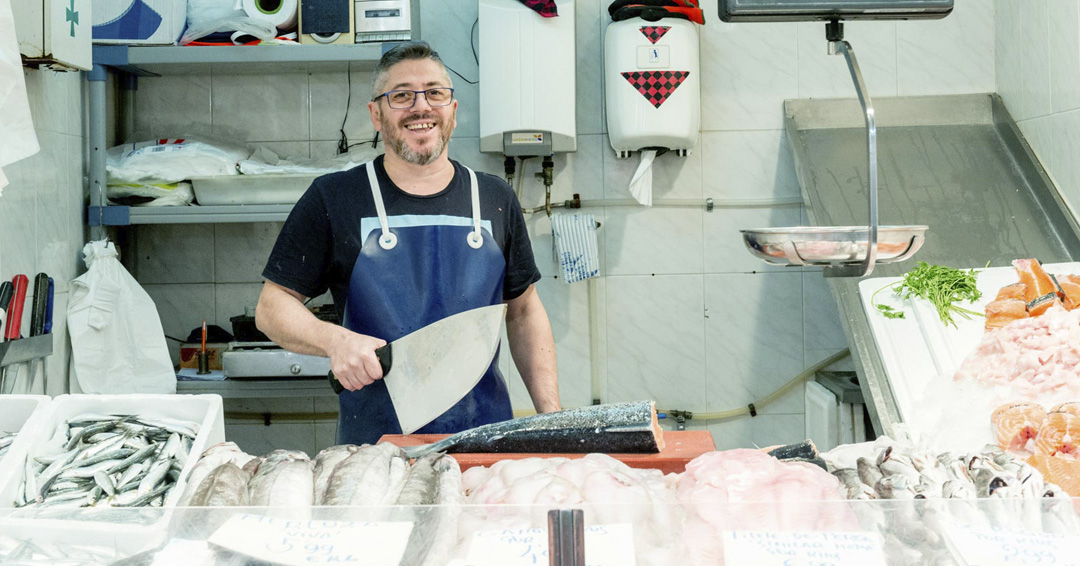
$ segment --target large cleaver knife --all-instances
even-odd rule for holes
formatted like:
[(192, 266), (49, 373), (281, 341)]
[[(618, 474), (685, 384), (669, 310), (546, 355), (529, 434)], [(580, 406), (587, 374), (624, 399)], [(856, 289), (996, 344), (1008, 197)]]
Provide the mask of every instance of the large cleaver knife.
[[(411, 434), (442, 415), (470, 392), (483, 376), (490, 365), (499, 344), (501, 323), (505, 315), (506, 306), (500, 304), (465, 311), (437, 321), (385, 345), (375, 351), (383, 370), (383, 379), (394, 405), (402, 432)], [(340, 394), (345, 389), (330, 371), (328, 378), (335, 392)]]

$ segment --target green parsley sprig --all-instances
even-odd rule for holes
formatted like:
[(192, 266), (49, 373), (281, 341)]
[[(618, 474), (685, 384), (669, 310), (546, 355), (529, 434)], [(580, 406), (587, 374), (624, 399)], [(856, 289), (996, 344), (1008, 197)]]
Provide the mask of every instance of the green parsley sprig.
[(884, 316), (892, 319), (905, 318), (904, 312), (887, 305), (875, 303), (874, 297), (883, 290), (892, 288), (896, 295), (904, 299), (915, 297), (925, 299), (934, 305), (942, 322), (955, 327), (954, 313), (966, 319), (985, 314), (957, 306), (960, 301), (976, 301), (982, 296), (976, 285), (976, 271), (972, 269), (966, 271), (945, 266), (935, 265), (919, 262), (918, 266), (907, 273), (900, 281), (883, 287), (874, 292), (871, 298), (872, 305)]

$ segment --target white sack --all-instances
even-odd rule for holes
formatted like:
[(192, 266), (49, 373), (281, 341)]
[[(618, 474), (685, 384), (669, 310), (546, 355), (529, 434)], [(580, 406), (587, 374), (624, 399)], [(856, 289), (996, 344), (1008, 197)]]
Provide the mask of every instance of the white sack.
[[(29, 107), (19, 49), (15, 34), (15, 25), (10, 0), (0, 0), (0, 168), (39, 152), (39, 145), (33, 125)], [(0, 191), (7, 184), (7, 180), (0, 171)]]
[(95, 394), (148, 393), (176, 393), (175, 374), (156, 307), (151, 298), (121, 264), (113, 244), (105, 241), (92, 241), (83, 248), (84, 259), (89, 271), (71, 282), (68, 312), (68, 327), (71, 338), (74, 374), (82, 391)]
[(197, 177), (238, 174), (236, 167), (238, 162), (251, 156), (251, 150), (246, 147), (222, 141), (209, 141), (202, 139), (180, 138), (176, 139), (162, 139), (124, 144), (108, 149), (106, 153), (106, 169), (109, 184), (138, 183), (173, 183)]

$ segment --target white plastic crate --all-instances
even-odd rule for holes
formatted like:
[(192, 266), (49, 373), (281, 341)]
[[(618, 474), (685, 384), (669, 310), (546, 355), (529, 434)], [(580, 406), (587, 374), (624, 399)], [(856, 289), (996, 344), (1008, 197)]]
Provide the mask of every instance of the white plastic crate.
[[(132, 394), (128, 395), (63, 395), (54, 399), (39, 417), (35, 417), (19, 437), (28, 444), (10, 465), (13, 472), (0, 479), (0, 532), (13, 537), (33, 537), (29, 540), (45, 540), (53, 533), (68, 533), (70, 538), (57, 538), (74, 544), (101, 544), (133, 553), (156, 546), (164, 541), (170, 512), (185, 489), (187, 479), (200, 454), (211, 445), (225, 441), (222, 399), (217, 395), (166, 395)], [(25, 473), (25, 458), (54, 449), (57, 442), (53, 437), (64, 422), (81, 414), (111, 414), (178, 419), (198, 423), (199, 429), (187, 461), (175, 486), (170, 492), (162, 508), (116, 509), (75, 509), (68, 511), (13, 509), (15, 498)]]
[(18, 468), (17, 461), (23, 460), (18, 454), (24, 454), (30, 441), (29, 434), (23, 434), (23, 429), (33, 429), (32, 419), (41, 418), (46, 408), (51, 402), (51, 398), (44, 395), (0, 395), (0, 432), (14, 432), (19, 434), (3, 458), (0, 458), (0, 485), (4, 484), (6, 478)]

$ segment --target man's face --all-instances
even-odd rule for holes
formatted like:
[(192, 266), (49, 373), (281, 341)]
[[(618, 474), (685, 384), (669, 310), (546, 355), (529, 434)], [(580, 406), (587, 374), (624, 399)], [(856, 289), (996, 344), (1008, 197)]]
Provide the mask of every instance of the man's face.
[[(426, 165), (432, 163), (442, 155), (456, 125), (456, 99), (446, 106), (431, 107), (423, 94), (417, 94), (413, 108), (391, 108), (385, 96), (368, 104), (375, 130), (382, 133), (386, 148), (407, 162), (417, 165)], [(389, 68), (383, 91), (375, 95), (392, 90), (422, 90), (437, 87), (450, 87), (447, 78), (441, 67), (434, 60), (406, 60)]]

